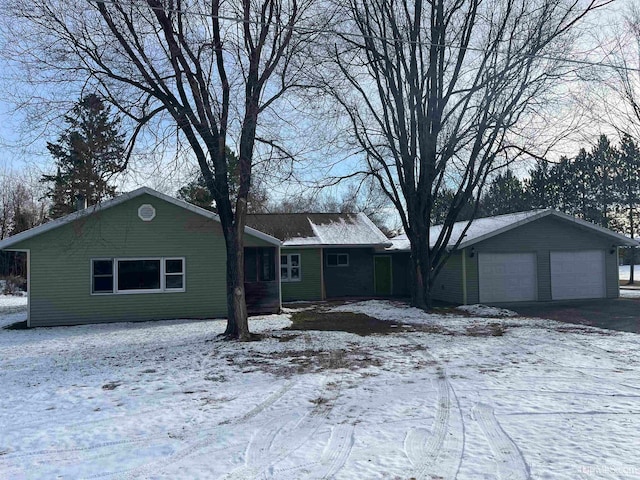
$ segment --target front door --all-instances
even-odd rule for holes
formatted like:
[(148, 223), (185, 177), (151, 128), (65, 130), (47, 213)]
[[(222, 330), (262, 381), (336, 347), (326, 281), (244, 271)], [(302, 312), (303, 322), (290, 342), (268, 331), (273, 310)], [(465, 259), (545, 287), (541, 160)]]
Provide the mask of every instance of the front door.
[(390, 296), (392, 293), (392, 271), (391, 256), (374, 256), (374, 291), (376, 296)]

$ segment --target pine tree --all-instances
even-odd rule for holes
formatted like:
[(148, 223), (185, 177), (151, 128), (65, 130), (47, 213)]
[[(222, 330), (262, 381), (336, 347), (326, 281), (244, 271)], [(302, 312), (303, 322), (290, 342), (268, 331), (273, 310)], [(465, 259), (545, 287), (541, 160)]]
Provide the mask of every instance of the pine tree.
[(592, 150), (590, 154), (592, 166), (595, 176), (594, 183), (592, 184), (595, 200), (593, 208), (594, 210), (592, 221), (604, 227), (608, 228), (610, 223), (611, 215), (610, 211), (615, 199), (614, 190), (614, 182), (617, 175), (617, 161), (618, 153), (615, 147), (610, 142), (606, 135), (601, 135), (596, 145)]
[(490, 185), (488, 190), (482, 199), (482, 214), (488, 216), (498, 215), (522, 211), (526, 209), (525, 198), (522, 182), (515, 176), (511, 170), (507, 169), (505, 173), (497, 175)]
[(557, 202), (557, 186), (554, 178), (552, 169), (547, 161), (538, 161), (535, 168), (529, 172), (529, 177), (523, 181), (523, 185), (525, 196), (525, 209), (540, 209), (551, 208), (555, 206)]
[[(630, 135), (625, 134), (621, 140), (620, 149), (620, 166), (619, 173), (616, 178), (616, 191), (619, 192), (619, 200), (621, 208), (624, 212), (626, 217), (628, 234), (633, 238), (637, 236), (637, 232), (639, 220), (640, 194), (640, 148)], [(630, 275), (629, 284), (634, 284), (634, 270), (636, 247), (630, 248), (631, 257), (630, 260)]]
[[(215, 201), (207, 186), (202, 174), (199, 174), (197, 178), (178, 190), (177, 197), (205, 209), (215, 212)], [(265, 188), (259, 182), (259, 178), (253, 174), (251, 188), (247, 199), (248, 203), (247, 207), (249, 213), (257, 213), (265, 211), (268, 200), (268, 194)], [(230, 148), (226, 147), (226, 153), (229, 171), (228, 172), (228, 181), (231, 193), (231, 197), (234, 202), (238, 192), (240, 183), (239, 174), (239, 160), (236, 154)]]
[(56, 143), (48, 143), (47, 148), (54, 159), (57, 171), (55, 175), (44, 175), (40, 181), (51, 185), (46, 194), (51, 200), (50, 217), (56, 218), (72, 212), (76, 209), (76, 197), (83, 197), (88, 205), (93, 205), (116, 195), (115, 187), (109, 183), (115, 174), (122, 172), (126, 166), (124, 139), (124, 135), (119, 133), (120, 125), (120, 118), (112, 115), (110, 109), (97, 94), (89, 94), (79, 101), (69, 115), (65, 116), (66, 130), (61, 134)]

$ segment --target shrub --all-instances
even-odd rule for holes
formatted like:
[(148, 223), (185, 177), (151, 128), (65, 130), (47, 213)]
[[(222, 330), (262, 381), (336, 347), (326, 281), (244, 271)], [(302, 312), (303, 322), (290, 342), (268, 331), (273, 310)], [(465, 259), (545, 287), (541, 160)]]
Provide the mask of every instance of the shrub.
[(20, 295), (26, 291), (27, 283), (26, 278), (19, 276), (11, 275), (6, 277), (1, 281), (0, 285), (2, 285), (2, 293), (6, 295)]

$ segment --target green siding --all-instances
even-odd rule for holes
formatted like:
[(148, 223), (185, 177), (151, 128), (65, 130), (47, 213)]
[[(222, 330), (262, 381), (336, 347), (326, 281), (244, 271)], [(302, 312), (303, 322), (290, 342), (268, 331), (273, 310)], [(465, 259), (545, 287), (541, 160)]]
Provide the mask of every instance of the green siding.
[(479, 303), (478, 258), (477, 253), (485, 252), (492, 253), (535, 252), (537, 256), (538, 301), (551, 301), (550, 251), (605, 250), (606, 297), (616, 299), (619, 295), (617, 255), (609, 253), (613, 244), (612, 239), (588, 229), (573, 225), (560, 219), (546, 217), (524, 225), (474, 245), (475, 256), (470, 257), (466, 248), (467, 286), (467, 304)]
[(321, 272), (322, 250), (317, 248), (305, 249), (283, 248), (281, 250), (281, 254), (300, 254), (301, 272), (302, 281), (296, 282), (282, 282), (282, 301), (314, 301), (322, 299), (322, 285)]
[(374, 285), (375, 295), (388, 296), (392, 295), (392, 257), (388, 255), (382, 255), (378, 256), (374, 256), (374, 266), (375, 286)]
[[(30, 320), (32, 326), (41, 326), (119, 321), (134, 321), (173, 318), (206, 318), (226, 316), (226, 248), (219, 223), (152, 196), (142, 195), (116, 206), (109, 208), (19, 243), (11, 249), (30, 249)], [(185, 257), (185, 292), (91, 295), (91, 258)], [(147, 203), (153, 205), (157, 215), (151, 222), (144, 222), (137, 217), (138, 206)], [(261, 239), (245, 236), (247, 246), (270, 245)]]

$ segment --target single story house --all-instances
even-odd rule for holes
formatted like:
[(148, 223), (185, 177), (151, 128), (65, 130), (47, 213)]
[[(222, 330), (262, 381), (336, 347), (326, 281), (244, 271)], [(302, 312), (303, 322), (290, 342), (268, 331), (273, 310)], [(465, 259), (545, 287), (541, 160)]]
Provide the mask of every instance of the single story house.
[(247, 225), (282, 241), (280, 257), (280, 275), (283, 301), (307, 301), (322, 300), (327, 298), (388, 296), (392, 294), (392, 274), (391, 255), (383, 250), (392, 244), (364, 213), (296, 213), (292, 214), (253, 214), (247, 216)]
[[(618, 264), (618, 246), (638, 246), (636, 241), (612, 231), (554, 210), (546, 209), (475, 219), (437, 278), (433, 293), (435, 299), (460, 304), (495, 303), (600, 298), (615, 298), (619, 296)], [(409, 243), (405, 234), (392, 239), (393, 245), (386, 250), (393, 255), (393, 269), (410, 272)], [(468, 222), (457, 222), (454, 227), (449, 246), (453, 248)], [(406, 281), (392, 290), (395, 295), (409, 295)], [(435, 242), (442, 226), (433, 226), (430, 232), (431, 241)]]
[[(137, 321), (173, 318), (213, 318), (226, 316), (226, 249), (219, 218), (211, 212), (147, 188), (141, 188), (134, 191), (13, 236), (0, 242), (0, 249), (27, 252), (28, 278), (28, 326), (47, 326), (120, 321)], [(276, 312), (281, 308), (279, 273), (275, 266), (280, 254), (280, 240), (248, 227), (245, 231), (246, 278), (247, 306), (251, 313)]]
[[(142, 188), (0, 241), (0, 249), (26, 252), (28, 279), (28, 326), (46, 326), (175, 318), (209, 318), (226, 316), (226, 248), (218, 216), (213, 213), (147, 188)], [(434, 298), (458, 304), (497, 303), (588, 298), (618, 297), (618, 246), (636, 246), (639, 242), (600, 227), (553, 210), (539, 210), (474, 220), (439, 275), (434, 290)], [(327, 298), (409, 296), (411, 277), (409, 242), (403, 234), (389, 241), (365, 214), (248, 214), (245, 232), (245, 285), (249, 313), (268, 313), (280, 311), (282, 301), (313, 301)], [(449, 247), (453, 248), (468, 222), (458, 222), (455, 226)], [(434, 241), (441, 227), (431, 228), (431, 237)]]

